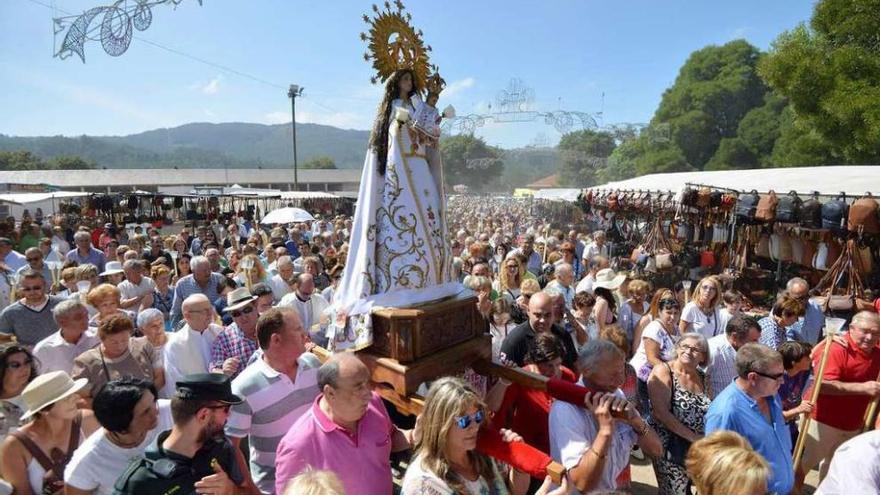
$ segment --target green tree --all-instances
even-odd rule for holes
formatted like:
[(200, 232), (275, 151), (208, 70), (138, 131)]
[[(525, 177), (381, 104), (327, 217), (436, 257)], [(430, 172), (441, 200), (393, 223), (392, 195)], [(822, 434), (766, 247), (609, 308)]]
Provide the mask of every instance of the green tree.
[(788, 99), (795, 112), (794, 127), (789, 127), (789, 134), (781, 133), (786, 142), (776, 144), (781, 156), (788, 160), (800, 155), (800, 150), (814, 149), (827, 150), (842, 163), (859, 164), (877, 163), (880, 158), (880, 39), (880, 3), (876, 0), (823, 0), (816, 4), (809, 26), (803, 24), (782, 34), (773, 42), (770, 52), (759, 65), (760, 74), (775, 90)]
[(302, 168), (305, 169), (335, 169), (337, 168), (334, 161), (331, 157), (327, 156), (317, 156), (303, 163)]
[(742, 138), (735, 137), (733, 138), (723, 138), (720, 143), (716, 152), (706, 165), (704, 170), (715, 170), (746, 169), (757, 168), (758, 164), (758, 157), (751, 151)]
[(830, 143), (813, 128), (797, 117), (793, 108), (789, 106), (783, 112), (780, 119), (780, 136), (775, 142), (770, 160), (773, 166), (783, 167), (806, 166), (818, 166), (845, 163), (844, 159), (833, 149)]
[(762, 105), (767, 88), (758, 75), (756, 68), (760, 55), (759, 50), (743, 40), (736, 40), (721, 46), (708, 46), (693, 53), (681, 68), (673, 86), (665, 91), (652, 123), (669, 123), (673, 139), (688, 164), (701, 170), (715, 153), (722, 138), (735, 137), (740, 120), (754, 107)]
[(0, 170), (18, 171), (33, 170), (44, 170), (50, 168), (43, 161), (43, 160), (29, 151), (20, 151), (0, 151)]
[(607, 132), (588, 130), (579, 130), (563, 135), (558, 146), (560, 156), (559, 181), (560, 185), (580, 187), (587, 187), (597, 184), (596, 171), (605, 167), (608, 158), (613, 152), (617, 145), (612, 135)]
[(96, 168), (94, 163), (89, 162), (78, 156), (63, 155), (52, 158), (48, 163), (52, 169), (67, 170), (83, 170)]
[(485, 190), (487, 186), (500, 178), (504, 170), (501, 150), (486, 144), (481, 138), (470, 135), (457, 135), (442, 139), (440, 147), (444, 170), (444, 178), (447, 187), (463, 184), (476, 191)]
[(745, 147), (756, 157), (758, 166), (774, 166), (770, 158), (777, 140), (780, 137), (783, 111), (788, 108), (787, 101), (776, 93), (771, 92), (766, 94), (764, 105), (754, 108), (745, 115), (738, 125), (737, 136)]

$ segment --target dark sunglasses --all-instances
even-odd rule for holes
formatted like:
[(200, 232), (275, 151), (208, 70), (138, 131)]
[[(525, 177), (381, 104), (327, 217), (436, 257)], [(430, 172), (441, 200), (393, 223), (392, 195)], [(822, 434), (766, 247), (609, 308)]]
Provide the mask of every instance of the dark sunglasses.
[(250, 305), (240, 310), (235, 310), (230, 312), (231, 316), (235, 318), (252, 313), (254, 311), (254, 307)]
[(677, 300), (671, 299), (662, 299), (658, 304), (659, 309), (680, 309), (680, 304)]
[(472, 415), (465, 415), (456, 417), (455, 420), (459, 428), (466, 429), (470, 426), (472, 422), (478, 425), (484, 420), (484, 414), (482, 410), (478, 410), (477, 412)]
[(784, 372), (783, 372), (776, 374), (769, 374), (765, 373), (755, 370), (750, 370), (750, 371), (755, 373), (758, 375), (775, 381), (778, 380), (784, 376)]
[(32, 366), (34, 359), (28, 358), (21, 362), (14, 361), (10, 361), (5, 364), (6, 369), (15, 370), (27, 366)]

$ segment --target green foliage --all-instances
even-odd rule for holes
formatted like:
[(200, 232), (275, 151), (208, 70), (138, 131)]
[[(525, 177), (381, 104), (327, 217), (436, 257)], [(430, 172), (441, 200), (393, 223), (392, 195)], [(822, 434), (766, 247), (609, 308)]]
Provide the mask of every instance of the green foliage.
[(466, 185), (474, 191), (491, 190), (492, 184), (500, 178), (504, 169), (501, 150), (486, 144), (481, 138), (470, 135), (457, 135), (443, 138), (440, 143), (440, 149), (443, 163), (444, 177), (447, 187), (462, 184)]
[(733, 138), (723, 138), (720, 143), (716, 152), (706, 165), (704, 170), (714, 170), (747, 169), (756, 168), (758, 164), (758, 157), (751, 151), (742, 138), (735, 137)]
[(86, 161), (77, 156), (59, 156), (47, 161), (45, 161), (31, 152), (22, 150), (15, 151), (0, 151), (0, 170), (11, 171), (42, 170), (61, 170), (88, 169), (95, 168), (94, 164)]
[(817, 150), (838, 158), (838, 163), (853, 164), (877, 163), (880, 156), (880, 53), (880, 3), (876, 0), (823, 0), (817, 4), (809, 26), (801, 25), (780, 35), (773, 44), (770, 52), (760, 64), (760, 73), (774, 89), (789, 100), (795, 113), (795, 121), (788, 134), (783, 133), (784, 143), (778, 143), (774, 155), (789, 163), (797, 157), (810, 158), (804, 151)]
[(558, 146), (561, 161), (559, 183), (563, 186), (586, 187), (597, 184), (596, 175), (597, 170), (605, 167), (608, 158), (613, 152), (617, 145), (611, 133), (588, 130), (580, 130), (563, 135)]
[(331, 157), (327, 156), (319, 156), (311, 159), (305, 162), (301, 166), (301, 168), (306, 169), (335, 169), (337, 168), (334, 161)]

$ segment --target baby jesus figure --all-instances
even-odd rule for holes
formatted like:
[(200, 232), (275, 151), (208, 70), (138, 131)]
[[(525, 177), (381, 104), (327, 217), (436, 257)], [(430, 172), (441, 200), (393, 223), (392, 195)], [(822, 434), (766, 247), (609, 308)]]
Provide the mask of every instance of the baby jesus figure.
[(436, 147), (441, 133), (440, 126), (443, 117), (449, 118), (454, 117), (454, 109), (451, 105), (444, 109), (442, 116), (438, 111), (436, 107), (439, 99), (439, 94), (445, 86), (445, 82), (436, 72), (428, 81), (427, 96), (424, 102), (417, 96), (413, 96), (413, 106), (415, 110), (412, 123), (413, 128), (420, 132), (427, 140), (427, 146)]

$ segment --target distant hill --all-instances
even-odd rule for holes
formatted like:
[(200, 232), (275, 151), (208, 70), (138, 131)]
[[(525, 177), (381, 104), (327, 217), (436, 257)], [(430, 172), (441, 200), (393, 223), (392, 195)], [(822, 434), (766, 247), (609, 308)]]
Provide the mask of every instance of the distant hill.
[[(290, 167), (292, 160), (292, 143), (290, 124), (267, 125), (244, 123), (192, 123), (172, 128), (158, 129), (125, 136), (35, 137), (21, 137), (0, 135), (0, 151), (27, 150), (44, 159), (65, 155), (79, 156), (107, 168), (181, 168), (254, 167), (273, 168)], [(297, 124), (297, 143), (298, 159), (301, 164), (313, 157), (324, 155), (334, 158), (337, 168), (355, 169), (362, 166), (370, 131), (346, 130), (315, 124)]]

